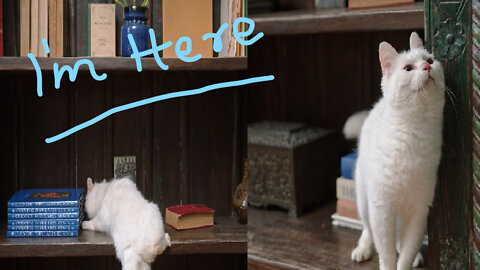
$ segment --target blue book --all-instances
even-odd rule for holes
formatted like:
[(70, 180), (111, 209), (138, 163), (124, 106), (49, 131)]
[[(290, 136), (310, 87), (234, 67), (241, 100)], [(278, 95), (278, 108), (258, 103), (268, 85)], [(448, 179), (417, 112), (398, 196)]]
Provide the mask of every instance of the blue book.
[(350, 179), (354, 179), (354, 172), (357, 159), (357, 152), (354, 152), (349, 154), (342, 157), (341, 160), (341, 175), (343, 178)]
[(77, 213), (8, 213), (7, 215), (9, 220), (10, 219), (76, 219), (80, 217), (82, 213), (75, 212)]
[(17, 220), (9, 219), (7, 222), (8, 225), (29, 226), (40, 225), (56, 226), (57, 225), (77, 225), (81, 224), (82, 220), (83, 220), (82, 215), (80, 219), (21, 219)]
[(79, 208), (75, 207), (67, 207), (69, 208), (57, 207), (44, 208), (38, 207), (32, 207), (28, 208), (8, 208), (8, 213), (71, 213), (78, 212), (82, 210), (82, 207)]
[(83, 202), (83, 195), (84, 189), (80, 188), (61, 188), (59, 189), (35, 189), (21, 190), (16, 192), (11, 198), (8, 202), (8, 207), (11, 208), (44, 207), (75, 207), (79, 208)]
[(75, 225), (8, 225), (7, 229), (9, 230), (7, 231), (78, 231), (79, 229), (79, 225), (77, 224)]
[(7, 231), (7, 237), (74, 237), (78, 236), (78, 231)]

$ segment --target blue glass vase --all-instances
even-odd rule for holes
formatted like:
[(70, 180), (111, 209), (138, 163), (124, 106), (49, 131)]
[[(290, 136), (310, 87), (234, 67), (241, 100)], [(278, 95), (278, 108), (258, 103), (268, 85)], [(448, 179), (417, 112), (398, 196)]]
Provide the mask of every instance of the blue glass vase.
[(129, 57), (133, 52), (130, 43), (128, 39), (128, 34), (132, 34), (133, 38), (135, 41), (137, 47), (140, 52), (148, 49), (148, 31), (149, 27), (147, 25), (147, 7), (131, 6), (124, 9), (124, 23), (121, 30), (122, 36), (122, 56)]

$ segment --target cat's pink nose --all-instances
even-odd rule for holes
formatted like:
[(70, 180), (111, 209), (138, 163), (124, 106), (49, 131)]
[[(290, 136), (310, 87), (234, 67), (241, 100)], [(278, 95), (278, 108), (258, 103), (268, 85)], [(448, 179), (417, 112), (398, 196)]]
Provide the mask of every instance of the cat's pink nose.
[(432, 66), (428, 63), (424, 63), (422, 69), (423, 70), (430, 71), (431, 67)]

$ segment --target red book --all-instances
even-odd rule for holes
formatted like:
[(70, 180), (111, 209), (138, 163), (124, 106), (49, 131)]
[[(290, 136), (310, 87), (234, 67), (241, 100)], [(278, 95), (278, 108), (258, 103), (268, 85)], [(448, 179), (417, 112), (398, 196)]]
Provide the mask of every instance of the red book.
[(3, 46), (4, 48), (3, 35), (3, 12), (2, 5), (3, 7), (3, 2), (4, 1), (0, 0), (0, 57), (3, 56), (4, 56), (4, 51)]
[(214, 225), (214, 209), (208, 207), (202, 204), (191, 204), (187, 205), (180, 205), (168, 207), (166, 210), (166, 223), (171, 226), (178, 230), (192, 229), (197, 228), (212, 226)]
[(337, 202), (337, 214), (342, 216), (347, 217), (358, 220), (359, 218), (357, 210), (357, 206), (356, 202), (340, 199), (338, 199)]

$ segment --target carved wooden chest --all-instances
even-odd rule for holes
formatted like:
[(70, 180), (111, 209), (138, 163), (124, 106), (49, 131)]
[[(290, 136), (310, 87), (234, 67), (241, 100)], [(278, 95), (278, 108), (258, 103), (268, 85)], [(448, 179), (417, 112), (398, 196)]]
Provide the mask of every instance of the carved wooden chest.
[(273, 205), (288, 209), (290, 216), (298, 216), (307, 210), (335, 196), (335, 180), (339, 174), (340, 160), (340, 136), (332, 130), (328, 130), (308, 127), (301, 123), (275, 122), (262, 122), (253, 124), (248, 127), (248, 151), (249, 173), (248, 202), (254, 206), (264, 206)]

